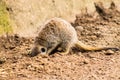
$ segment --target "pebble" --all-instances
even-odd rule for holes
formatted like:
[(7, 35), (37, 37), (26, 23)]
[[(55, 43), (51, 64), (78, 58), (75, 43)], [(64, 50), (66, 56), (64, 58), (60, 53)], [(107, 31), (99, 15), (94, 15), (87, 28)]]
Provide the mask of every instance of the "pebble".
[(114, 51), (110, 50), (109, 50), (104, 54), (107, 55), (113, 55), (114, 53)]

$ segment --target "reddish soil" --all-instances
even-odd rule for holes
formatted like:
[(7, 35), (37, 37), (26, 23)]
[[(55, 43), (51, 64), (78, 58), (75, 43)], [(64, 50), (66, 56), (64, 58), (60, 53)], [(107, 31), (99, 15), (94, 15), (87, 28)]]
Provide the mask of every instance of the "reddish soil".
[[(34, 57), (29, 57), (29, 52), (33, 43), (34, 39), (32, 38), (21, 37), (17, 35), (8, 35), (0, 37), (0, 80), (120, 80), (120, 50), (116, 51), (112, 50), (93, 51), (87, 52), (83, 52), (74, 50), (70, 52), (72, 54), (64, 55), (60, 55), (56, 53), (52, 55), (48, 56), (42, 56), (38, 55)], [(97, 4), (96, 3), (96, 7), (97, 13), (96, 11), (97, 16), (92, 16), (86, 13), (87, 14), (81, 15), (77, 15), (74, 23), (72, 23), (78, 33), (78, 36), (80, 40), (86, 44), (92, 45), (95, 46), (112, 46), (120, 48), (120, 13), (115, 9), (114, 4), (111, 8), (107, 9), (104, 9), (101, 5)], [(99, 11), (103, 10), (102, 11), (102, 12)]]

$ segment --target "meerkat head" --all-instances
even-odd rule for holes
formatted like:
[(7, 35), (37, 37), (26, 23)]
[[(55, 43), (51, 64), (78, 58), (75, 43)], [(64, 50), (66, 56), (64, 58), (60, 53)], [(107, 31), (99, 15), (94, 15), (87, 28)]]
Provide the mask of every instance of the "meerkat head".
[(47, 48), (43, 46), (39, 45), (35, 45), (32, 49), (30, 53), (30, 56), (33, 57), (39, 54), (42, 54), (43, 55), (47, 53)]

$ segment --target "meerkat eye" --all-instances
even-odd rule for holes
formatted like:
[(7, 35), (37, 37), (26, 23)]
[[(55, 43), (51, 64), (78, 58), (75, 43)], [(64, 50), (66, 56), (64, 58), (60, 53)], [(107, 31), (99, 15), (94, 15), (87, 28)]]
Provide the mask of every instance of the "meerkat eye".
[(45, 48), (41, 48), (41, 52), (46, 52), (46, 49)]

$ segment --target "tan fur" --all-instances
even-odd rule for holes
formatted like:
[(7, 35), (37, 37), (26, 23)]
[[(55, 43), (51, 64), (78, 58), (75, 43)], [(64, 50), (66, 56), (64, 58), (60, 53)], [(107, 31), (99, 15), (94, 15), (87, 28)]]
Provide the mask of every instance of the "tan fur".
[(35, 39), (34, 47), (33, 48), (31, 54), (31, 56), (34, 56), (38, 54), (38, 53), (45, 54), (51, 54), (55, 49), (59, 49), (61, 50), (61, 54), (66, 54), (70, 52), (68, 51), (72, 48), (71, 47), (75, 46), (81, 49), (85, 50), (89, 50), (89, 51), (93, 50), (97, 50), (108, 49), (103, 47), (102, 48), (96, 47), (92, 47), (84, 44), (78, 40), (76, 31), (75, 30), (71, 25), (71, 24), (64, 20), (60, 18), (52, 18), (52, 19), (48, 21), (43, 25), (41, 30), (38, 35)]

